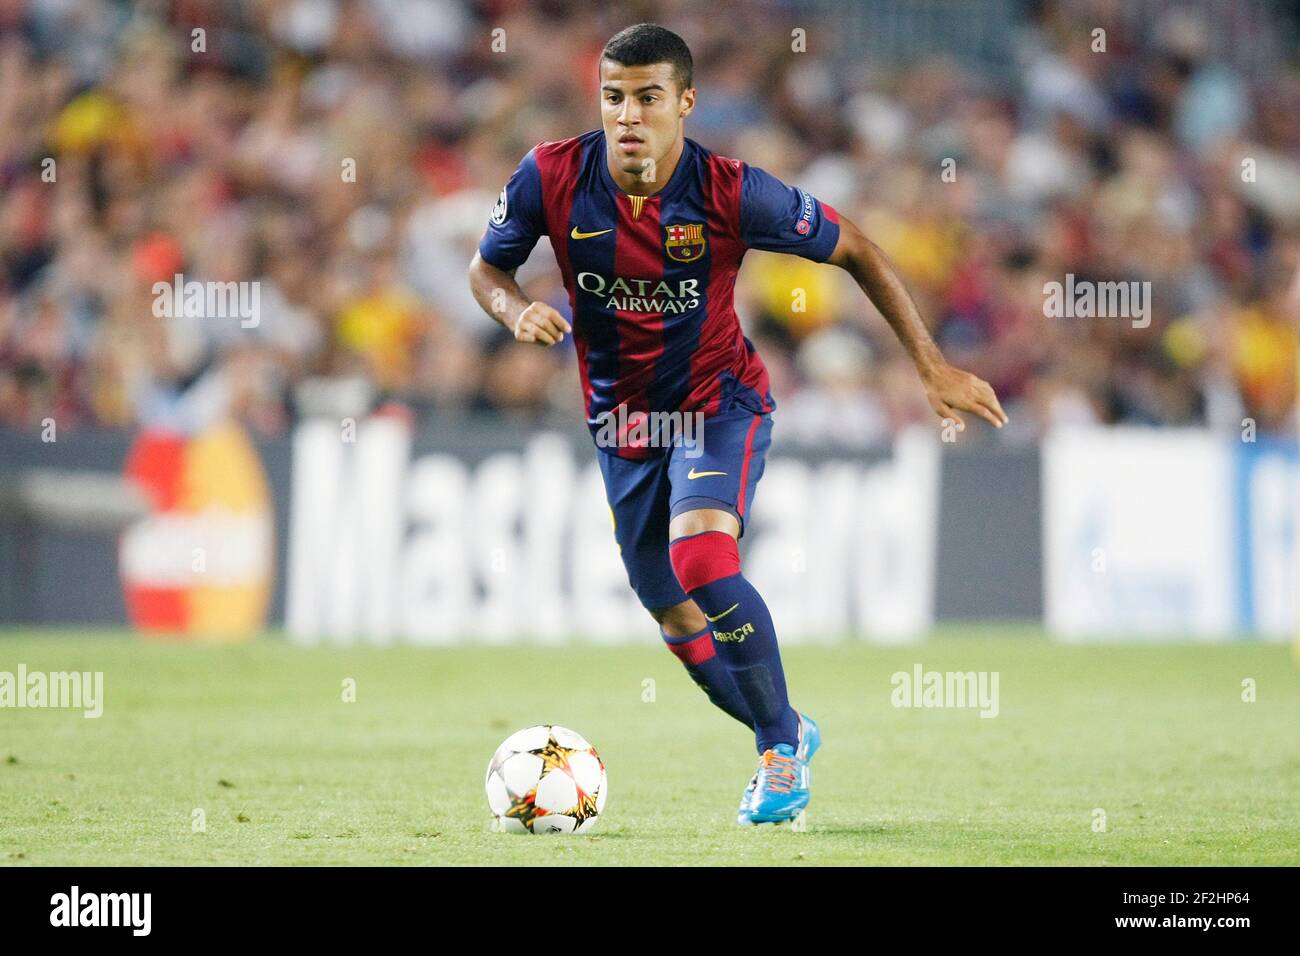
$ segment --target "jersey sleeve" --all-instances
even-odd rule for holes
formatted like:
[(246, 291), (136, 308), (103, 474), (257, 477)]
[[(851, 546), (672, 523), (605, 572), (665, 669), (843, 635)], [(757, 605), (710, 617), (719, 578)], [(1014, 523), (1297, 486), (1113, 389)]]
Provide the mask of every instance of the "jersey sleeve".
[(837, 244), (840, 230), (838, 213), (829, 204), (823, 203), (802, 189), (789, 186), (762, 169), (745, 164), (743, 170), (740, 219), (741, 239), (749, 248), (797, 255), (821, 263), (830, 258)]
[(546, 231), (542, 200), (541, 179), (534, 150), (530, 150), (503, 189), (492, 210), (487, 228), (479, 244), (479, 253), (483, 260), (504, 271), (511, 271), (524, 263), (538, 240)]

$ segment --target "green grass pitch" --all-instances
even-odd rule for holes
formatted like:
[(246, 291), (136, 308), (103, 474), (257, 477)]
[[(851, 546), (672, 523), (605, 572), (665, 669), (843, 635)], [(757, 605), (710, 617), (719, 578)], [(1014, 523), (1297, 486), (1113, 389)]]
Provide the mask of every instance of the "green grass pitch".
[[(0, 670), (103, 670), (105, 705), (99, 720), (66, 710), (0, 710), (0, 862), (7, 865), (272, 864), (796, 864), (1300, 864), (1300, 675), (1288, 646), (1272, 644), (1061, 646), (1026, 628), (947, 628), (927, 643), (894, 649), (853, 643), (785, 648), (793, 702), (819, 720), (824, 733), (805, 830), (735, 827), (734, 810), (756, 760), (748, 731), (711, 707), (662, 646), (299, 649), (276, 637), (241, 646), (157, 644), (113, 633), (0, 631)], [(519, 836), (491, 832), (483, 787), (486, 764), (496, 745), (516, 728), (549, 721), (586, 734), (607, 762), (611, 791), (599, 829), (591, 836)], [(998, 671), (1001, 713), (985, 720), (974, 710), (893, 708), (890, 676), (919, 662), (927, 670)], [(1256, 702), (1241, 700), (1245, 678), (1256, 681)], [(356, 702), (343, 702), (343, 682), (356, 681)]]

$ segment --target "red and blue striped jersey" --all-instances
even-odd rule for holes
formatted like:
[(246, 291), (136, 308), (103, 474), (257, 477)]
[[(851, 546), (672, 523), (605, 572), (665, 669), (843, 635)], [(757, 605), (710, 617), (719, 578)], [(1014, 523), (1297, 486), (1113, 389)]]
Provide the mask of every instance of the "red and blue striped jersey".
[[(607, 168), (605, 132), (597, 130), (572, 139), (539, 144), (525, 156), (499, 198), (478, 249), (483, 260), (507, 272), (524, 263), (540, 236), (549, 235), (570, 299), (574, 340), (582, 381), (587, 422), (593, 433), (622, 405), (628, 422), (641, 413), (678, 411), (717, 414), (739, 404), (759, 413), (775, 408), (765, 366), (742, 330), (734, 306), (734, 284), (745, 250), (752, 248), (796, 254), (818, 262), (830, 258), (840, 235), (836, 210), (759, 168), (715, 154), (689, 139), (668, 183), (651, 197), (631, 197), (619, 189)], [(649, 450), (620, 443), (601, 450), (627, 458), (647, 457)]]

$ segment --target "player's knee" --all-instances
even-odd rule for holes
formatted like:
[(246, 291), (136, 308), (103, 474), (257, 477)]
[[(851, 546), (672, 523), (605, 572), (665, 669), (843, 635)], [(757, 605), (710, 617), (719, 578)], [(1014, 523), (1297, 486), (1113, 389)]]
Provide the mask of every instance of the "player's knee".
[(728, 511), (712, 508), (696, 508), (678, 515), (670, 521), (669, 534), (670, 540), (711, 531), (720, 531), (729, 534), (733, 539), (738, 537), (740, 529), (739, 522), (735, 516)]
[(688, 594), (713, 582), (739, 573), (740, 565), (736, 539), (724, 531), (712, 530), (673, 540), (670, 545), (670, 558), (673, 569), (680, 585)]
[(671, 607), (652, 609), (648, 611), (668, 637), (683, 637), (695, 634), (704, 629), (707, 623), (703, 614), (693, 600), (689, 600)]

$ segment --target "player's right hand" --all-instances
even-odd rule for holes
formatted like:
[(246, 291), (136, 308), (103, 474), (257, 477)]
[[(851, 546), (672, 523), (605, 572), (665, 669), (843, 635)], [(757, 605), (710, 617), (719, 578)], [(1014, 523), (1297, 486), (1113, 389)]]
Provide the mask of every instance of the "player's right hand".
[(521, 313), (515, 325), (514, 336), (517, 342), (551, 346), (563, 341), (564, 335), (572, 330), (568, 322), (556, 309), (541, 301), (534, 301)]

